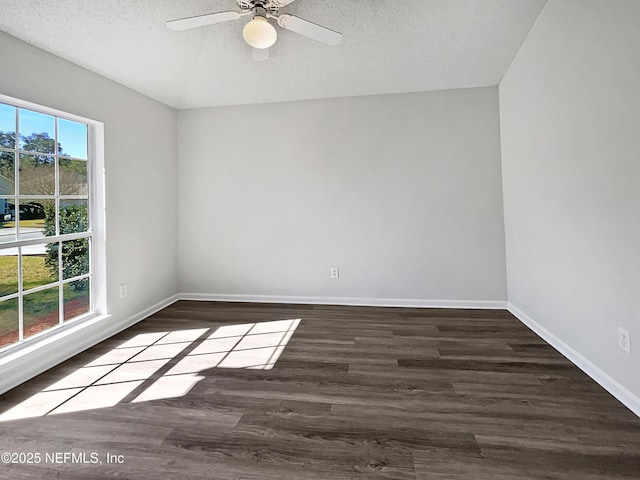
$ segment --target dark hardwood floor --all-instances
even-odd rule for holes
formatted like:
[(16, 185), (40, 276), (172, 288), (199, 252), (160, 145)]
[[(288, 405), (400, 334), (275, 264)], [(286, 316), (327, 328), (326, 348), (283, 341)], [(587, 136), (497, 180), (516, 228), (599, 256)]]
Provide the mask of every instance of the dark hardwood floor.
[(15, 454), (0, 466), (1, 479), (314, 479), (516, 480), (521, 479), (640, 479), (640, 419), (506, 311), (419, 309), (213, 303), (181, 301), (0, 397), (0, 451)]

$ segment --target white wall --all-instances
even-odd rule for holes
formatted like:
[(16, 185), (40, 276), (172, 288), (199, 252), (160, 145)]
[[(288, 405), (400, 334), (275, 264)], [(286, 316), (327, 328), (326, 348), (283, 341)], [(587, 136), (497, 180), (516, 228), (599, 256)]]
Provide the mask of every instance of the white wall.
[[(500, 85), (501, 127), (509, 302), (523, 314), (548, 332), (559, 346), (570, 353), (610, 388), (640, 409), (640, 47), (640, 0), (549, 0)], [(617, 347), (617, 326), (623, 326), (631, 332), (633, 355), (629, 355)]]
[[(175, 294), (177, 290), (177, 246), (176, 111), (113, 82), (0, 32), (0, 93), (17, 98), (103, 122), (105, 130), (107, 260), (107, 280), (108, 308), (112, 315), (108, 322), (110, 326), (118, 325), (147, 308)], [(127, 283), (129, 293), (126, 299), (119, 299), (119, 288), (120, 283)], [(110, 328), (102, 323), (93, 334), (98, 335)]]
[[(178, 127), (179, 160), (179, 238), (180, 290), (187, 293), (286, 296), (340, 299), (418, 299), (426, 304), (501, 301), (506, 300), (503, 220), (497, 87), (488, 88), (179, 111)], [(340, 266), (341, 279), (330, 280), (329, 267)]]

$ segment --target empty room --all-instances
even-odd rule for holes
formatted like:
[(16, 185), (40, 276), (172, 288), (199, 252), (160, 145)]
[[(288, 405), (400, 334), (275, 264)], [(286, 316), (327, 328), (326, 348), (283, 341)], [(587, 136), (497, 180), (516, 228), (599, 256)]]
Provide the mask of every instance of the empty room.
[(640, 480), (640, 0), (110, 0), (0, 0), (0, 478), (8, 479), (405, 480)]

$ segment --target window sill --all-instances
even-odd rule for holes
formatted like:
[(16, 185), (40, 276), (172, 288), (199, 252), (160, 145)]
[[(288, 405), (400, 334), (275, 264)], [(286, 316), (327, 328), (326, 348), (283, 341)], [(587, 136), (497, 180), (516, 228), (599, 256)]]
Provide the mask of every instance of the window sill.
[(105, 322), (111, 315), (90, 314), (79, 318), (70, 323), (42, 333), (30, 338), (22, 343), (10, 346), (0, 352), (0, 369), (3, 373), (0, 377), (0, 394), (1, 394), (94, 345), (104, 339), (105, 331), (108, 324)]

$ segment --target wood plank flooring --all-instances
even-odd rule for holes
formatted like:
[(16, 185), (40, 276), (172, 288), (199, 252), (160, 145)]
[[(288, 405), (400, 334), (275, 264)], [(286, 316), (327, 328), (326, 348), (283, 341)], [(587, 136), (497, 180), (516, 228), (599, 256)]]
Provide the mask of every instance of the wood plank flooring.
[(0, 464), (0, 478), (90, 480), (111, 479), (328, 479), (496, 480), (545, 479), (640, 479), (640, 419), (507, 312), (498, 310), (459, 310), (216, 303), (181, 301), (0, 397), (0, 452), (39, 453), (41, 460), (14, 457), (15, 462)]

